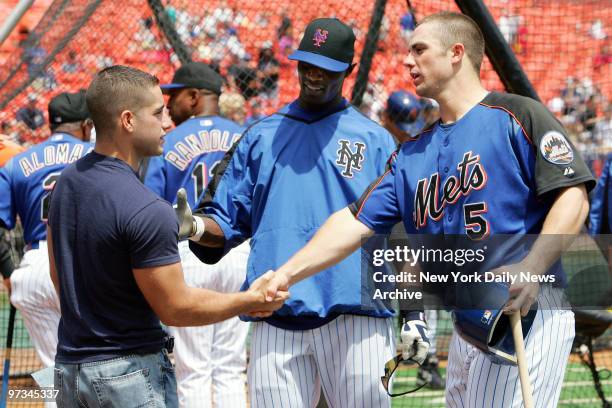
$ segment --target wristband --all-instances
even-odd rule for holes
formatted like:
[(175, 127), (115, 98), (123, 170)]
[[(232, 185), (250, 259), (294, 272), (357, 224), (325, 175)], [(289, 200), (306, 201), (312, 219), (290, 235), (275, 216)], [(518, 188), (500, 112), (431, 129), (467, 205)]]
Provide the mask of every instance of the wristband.
[(205, 231), (205, 223), (204, 221), (201, 217), (195, 216), (193, 218), (193, 234), (188, 239), (198, 243)]
[(425, 322), (425, 316), (423, 312), (424, 311), (406, 311), (401, 313), (402, 317), (405, 321), (417, 320), (420, 320)]

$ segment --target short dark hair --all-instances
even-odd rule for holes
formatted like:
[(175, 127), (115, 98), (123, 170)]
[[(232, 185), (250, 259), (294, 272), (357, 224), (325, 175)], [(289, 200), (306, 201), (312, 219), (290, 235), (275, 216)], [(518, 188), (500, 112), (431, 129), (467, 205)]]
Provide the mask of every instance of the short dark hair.
[(160, 84), (157, 77), (135, 68), (120, 65), (116, 65), (104, 69), (98, 72), (87, 89), (86, 102), (97, 132), (109, 130), (114, 117), (124, 110), (136, 111), (144, 106), (144, 91)]
[(426, 17), (418, 24), (421, 25), (428, 23), (437, 23), (439, 27), (437, 31), (439, 34), (439, 39), (443, 47), (449, 48), (456, 43), (460, 43), (464, 45), (466, 54), (467, 54), (476, 72), (479, 73), (484, 55), (485, 47), (484, 37), (480, 29), (473, 19), (463, 14), (452, 12), (440, 12)]

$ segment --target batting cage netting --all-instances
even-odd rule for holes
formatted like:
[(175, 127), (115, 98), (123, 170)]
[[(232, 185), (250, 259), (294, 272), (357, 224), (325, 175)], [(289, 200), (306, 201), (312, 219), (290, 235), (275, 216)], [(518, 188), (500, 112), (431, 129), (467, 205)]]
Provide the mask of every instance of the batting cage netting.
[[(372, 119), (379, 122), (390, 94), (397, 90), (413, 90), (405, 65), (408, 37), (423, 16), (443, 10), (463, 11), (484, 25), (489, 17), (496, 27), (483, 28), (487, 38), (487, 53), (481, 74), (486, 89), (518, 92), (531, 88), (563, 124), (597, 177), (607, 154), (612, 148), (612, 0), (485, 0), (483, 10), (473, 6), (480, 1), (420, 0), (377, 0), (329, 1), (313, 3), (282, 0), (125, 0), (121, 1), (56, 0), (49, 3), (35, 25), (23, 27), (0, 46), (0, 132), (25, 147), (44, 140), (51, 134), (46, 120), (48, 99), (60, 92), (86, 89), (94, 73), (105, 67), (117, 64), (133, 66), (157, 75), (162, 83), (169, 83), (176, 68), (188, 60), (207, 62), (222, 74), (227, 82), (220, 103), (222, 114), (240, 123), (250, 123), (298, 97), (299, 90), (295, 63), (287, 57), (297, 46), (307, 22), (318, 17), (337, 17), (352, 27), (356, 36), (356, 71), (346, 80), (344, 95)], [(612, 400), (612, 331), (605, 326), (600, 330), (578, 329), (560, 397), (560, 407), (609, 407)], [(18, 312), (10, 357), (10, 386), (32, 385), (30, 374), (41, 367)], [(570, 277), (590, 270), (602, 277), (603, 288), (610, 288), (610, 273), (607, 261), (592, 243), (584, 245), (593, 250), (570, 252), (563, 260)], [(444, 390), (426, 388), (393, 400), (393, 407), (444, 407)], [(436, 343), (440, 370), (444, 376), (452, 325), (448, 313), (440, 311), (436, 318)], [(417, 368), (402, 366), (395, 381), (396, 392), (414, 386)], [(4, 349), (9, 319), (9, 298), (4, 290), (0, 320), (0, 345)], [(19, 233), (12, 232), (8, 237), (18, 249)], [(45, 116), (45, 124), (27, 119), (38, 114)], [(428, 114), (436, 116), (436, 107), (430, 104)], [(610, 297), (602, 310), (612, 307)], [(493, 30), (503, 42), (495, 41)], [(11, 401), (16, 406), (29, 406)], [(522, 71), (528, 81), (521, 80)]]

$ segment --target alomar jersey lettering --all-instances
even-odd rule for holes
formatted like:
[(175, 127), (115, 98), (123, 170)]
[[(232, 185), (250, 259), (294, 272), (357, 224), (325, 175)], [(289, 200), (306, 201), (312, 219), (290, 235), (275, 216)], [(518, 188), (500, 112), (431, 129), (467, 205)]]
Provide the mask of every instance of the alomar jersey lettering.
[[(344, 101), (341, 105), (328, 111), (315, 114), (301, 110), (296, 101), (249, 128), (235, 147), (223, 173), (210, 184), (214, 187), (214, 195), (208, 193), (199, 211), (213, 218), (223, 230), (226, 240), (226, 252), (248, 238), (252, 238), (245, 287), (268, 270), (278, 268), (294, 253), (305, 245), (330, 215), (353, 202), (370, 182), (384, 171), (387, 158), (396, 147), (389, 133)], [(306, 315), (323, 318), (335, 313), (364, 313), (361, 301), (360, 253), (357, 251), (339, 264), (292, 287), (292, 297), (276, 315)], [(203, 261), (213, 263), (209, 249), (190, 244), (191, 250)], [(388, 309), (374, 307), (370, 314), (378, 316), (388, 316), (392, 313)]]
[(34, 146), (22, 153), (13, 157), (0, 171), (0, 220), (9, 229), (14, 227), (16, 214), (20, 216), (24, 230), (24, 240), (30, 244), (46, 239), (46, 229), (45, 222), (47, 217), (49, 194), (63, 169), (94, 149), (90, 142), (84, 142), (66, 133), (55, 133), (50, 136), (48, 140)]
[(214, 168), (220, 161), (233, 144), (240, 138), (243, 128), (230, 120), (217, 116), (207, 116), (191, 118), (166, 135), (163, 154), (150, 160), (145, 179), (145, 184), (153, 191), (166, 200), (172, 203), (176, 202), (176, 193), (182, 187), (186, 188), (189, 205), (194, 208), (200, 200), (207, 185), (213, 174)]

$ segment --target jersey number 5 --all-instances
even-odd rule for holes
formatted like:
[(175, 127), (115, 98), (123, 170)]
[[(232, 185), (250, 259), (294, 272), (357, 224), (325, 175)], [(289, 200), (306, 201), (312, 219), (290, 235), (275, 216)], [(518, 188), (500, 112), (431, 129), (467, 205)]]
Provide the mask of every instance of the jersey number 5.
[(472, 203), (464, 205), (464, 215), (466, 232), (469, 237), (474, 240), (479, 240), (489, 235), (489, 224), (482, 214), (487, 212), (487, 207), (485, 202), (481, 202), (477, 203)]
[(50, 173), (42, 182), (42, 187), (44, 191), (49, 191), (49, 192), (44, 195), (41, 200), (41, 221), (46, 222), (48, 218), (48, 214), (50, 201), (50, 192), (53, 189), (56, 182), (60, 175), (60, 172)]

